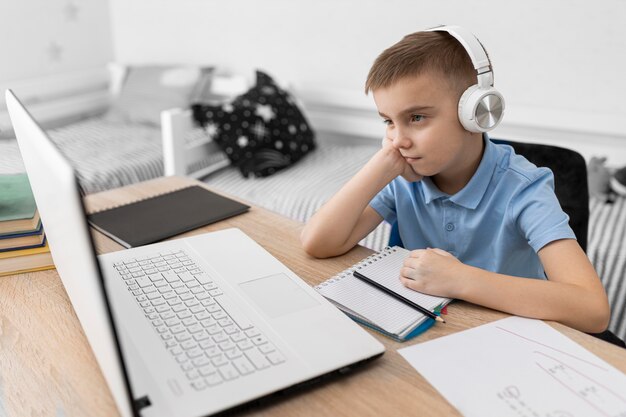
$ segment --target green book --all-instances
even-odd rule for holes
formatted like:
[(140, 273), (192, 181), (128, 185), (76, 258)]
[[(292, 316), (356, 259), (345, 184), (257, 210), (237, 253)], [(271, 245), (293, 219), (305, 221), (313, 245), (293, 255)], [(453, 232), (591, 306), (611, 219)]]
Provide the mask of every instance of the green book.
[(38, 228), (39, 218), (35, 202), (27, 175), (24, 172), (19, 174), (12, 174), (0, 175), (0, 233), (11, 233), (24, 232)]

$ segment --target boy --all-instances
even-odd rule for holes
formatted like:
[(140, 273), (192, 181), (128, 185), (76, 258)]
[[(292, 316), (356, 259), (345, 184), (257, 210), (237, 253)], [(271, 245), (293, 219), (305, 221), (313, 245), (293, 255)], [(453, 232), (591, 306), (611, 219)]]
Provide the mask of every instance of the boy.
[(460, 120), (459, 100), (466, 89), (476, 83), (475, 57), (463, 42), (444, 28), (410, 34), (386, 50), (375, 60), (366, 82), (366, 94), (370, 91), (387, 128), (382, 147), (346, 185), (313, 216), (302, 231), (301, 240), (306, 251), (314, 257), (331, 257), (347, 252), (384, 220), (398, 223), (404, 246), (412, 251), (399, 274), (404, 286), (424, 293), (459, 299), (520, 316), (557, 321), (585, 332), (598, 333), (606, 329), (610, 315), (606, 294), (597, 275), (574, 235), (553, 191), (553, 176), (550, 170), (536, 167), (514, 153), (511, 147), (493, 144), (481, 131), (470, 131)]

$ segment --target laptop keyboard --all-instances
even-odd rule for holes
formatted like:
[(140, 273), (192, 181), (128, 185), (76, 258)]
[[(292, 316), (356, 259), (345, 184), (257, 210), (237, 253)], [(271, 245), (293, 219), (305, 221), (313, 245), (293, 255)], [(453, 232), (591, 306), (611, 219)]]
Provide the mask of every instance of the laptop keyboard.
[(285, 358), (267, 338), (255, 327), (232, 301), (204, 271), (183, 251), (180, 250), (116, 262), (114, 265), (168, 350), (180, 366), (194, 389), (199, 390), (259, 372), (284, 362)]

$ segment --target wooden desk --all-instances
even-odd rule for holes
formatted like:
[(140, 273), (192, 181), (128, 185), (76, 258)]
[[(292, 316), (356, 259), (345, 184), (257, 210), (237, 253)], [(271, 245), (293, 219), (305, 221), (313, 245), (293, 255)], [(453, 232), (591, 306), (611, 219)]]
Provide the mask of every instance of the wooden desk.
[[(118, 416), (116, 407), (56, 271), (52, 270), (0, 278), (0, 417), (47, 416), (63, 417), (78, 416)], [(353, 373), (300, 391), (244, 413), (253, 416), (323, 416), (338, 415), (361, 416), (459, 416), (458, 412), (450, 405), (397, 353), (397, 349), (503, 318), (505, 314), (461, 302), (455, 302), (448, 307), (447, 325), (438, 324), (417, 338), (403, 344), (373, 333), (388, 348), (384, 356)], [(189, 235), (232, 227), (240, 228), (311, 285), (315, 285), (370, 254), (368, 249), (357, 247), (345, 255), (334, 259), (316, 260), (305, 254), (299, 243), (299, 231), (303, 225), (254, 206), (248, 213), (193, 231)], [(88, 209), (93, 210), (133, 200), (192, 183), (192, 180), (170, 177), (88, 196), (86, 202)], [(622, 371), (626, 373), (626, 351), (553, 322), (554, 327)], [(118, 244), (94, 231), (98, 252), (103, 253), (122, 249)]]

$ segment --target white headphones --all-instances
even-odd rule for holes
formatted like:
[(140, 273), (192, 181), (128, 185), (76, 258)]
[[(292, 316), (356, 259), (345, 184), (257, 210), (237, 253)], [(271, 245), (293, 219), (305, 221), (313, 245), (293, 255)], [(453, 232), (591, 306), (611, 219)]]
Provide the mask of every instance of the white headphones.
[(478, 40), (473, 34), (461, 27), (445, 25), (424, 30), (428, 31), (442, 31), (447, 32), (461, 43), (468, 54), (477, 73), (477, 84), (472, 85), (461, 95), (458, 106), (458, 116), (461, 123), (466, 130), (473, 132), (486, 132), (495, 128), (501, 121), (504, 113), (505, 103), (503, 96), (493, 86), (493, 73), (490, 67), (490, 62), (486, 52)]

